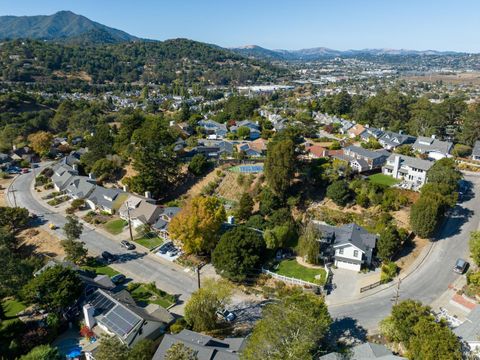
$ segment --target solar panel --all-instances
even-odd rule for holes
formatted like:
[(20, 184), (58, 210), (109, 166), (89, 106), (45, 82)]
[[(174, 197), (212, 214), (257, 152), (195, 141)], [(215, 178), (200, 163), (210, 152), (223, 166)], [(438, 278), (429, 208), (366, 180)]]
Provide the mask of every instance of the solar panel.
[(90, 303), (95, 309), (98, 313), (103, 314), (107, 312), (112, 309), (115, 305), (116, 304), (99, 292), (95, 292), (90, 301)]
[(103, 323), (111, 330), (122, 337), (129, 333), (141, 320), (139, 317), (125, 308), (117, 304), (110, 312), (103, 316), (99, 321)]

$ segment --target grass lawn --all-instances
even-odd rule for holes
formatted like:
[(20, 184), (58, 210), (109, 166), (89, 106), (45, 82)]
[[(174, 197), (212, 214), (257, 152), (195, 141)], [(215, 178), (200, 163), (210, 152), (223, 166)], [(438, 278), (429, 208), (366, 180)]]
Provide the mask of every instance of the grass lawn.
[(117, 235), (121, 233), (126, 225), (127, 225), (127, 221), (126, 221), (122, 219), (116, 219), (108, 222), (104, 225), (105, 229), (110, 233), (114, 235)]
[(381, 185), (391, 186), (394, 185), (400, 181), (390, 176), (379, 173), (377, 174), (376, 174), (369, 176), (369, 180), (373, 183)]
[(152, 236), (154, 237), (143, 237), (133, 240), (137, 243), (149, 249), (152, 249), (163, 244), (163, 240), (157, 236)]
[(2, 300), (1, 305), (3, 309), (2, 321), (0, 327), (0, 329), (9, 323), (17, 319), (17, 314), (26, 308), (26, 307), (23, 303), (12, 298)]
[[(290, 259), (288, 260), (284, 260), (279, 263), (278, 268), (274, 272), (281, 275), (298, 279), (306, 281), (313, 283), (317, 283), (323, 285), (326, 279), (326, 271), (323, 269), (318, 269), (308, 268), (301, 265), (294, 259)], [(315, 276), (321, 274), (321, 279), (315, 279)]]
[(145, 305), (153, 303), (153, 304), (157, 304), (164, 308), (167, 308), (172, 305), (176, 303), (175, 297), (161, 290), (157, 289), (154, 291), (148, 288), (150, 284), (141, 284), (130, 292), (135, 301), (141, 305)]
[(110, 277), (115, 276), (113, 275), (119, 274), (119, 272), (110, 267), (103, 264), (97, 261), (91, 263), (87, 265), (82, 266), (83, 270), (95, 272), (98, 275), (106, 275)]

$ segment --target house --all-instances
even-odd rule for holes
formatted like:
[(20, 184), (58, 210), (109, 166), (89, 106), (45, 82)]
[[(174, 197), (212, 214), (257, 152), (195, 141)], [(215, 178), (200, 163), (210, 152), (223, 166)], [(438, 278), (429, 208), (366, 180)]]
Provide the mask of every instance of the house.
[(453, 330), (453, 331), (460, 339), (463, 343), (467, 345), (469, 351), (473, 353), (480, 351), (480, 306), (476, 306), (468, 315), (465, 321), (460, 325)]
[(343, 134), (347, 134), (348, 130), (350, 130), (354, 125), (353, 123), (347, 120), (343, 119), (341, 119), (340, 122), (341, 126), (339, 130), (340, 133)]
[(165, 360), (167, 352), (174, 344), (180, 343), (194, 351), (198, 360), (238, 360), (240, 352), (243, 350), (245, 343), (245, 338), (225, 338), (221, 340), (199, 333), (184, 329), (179, 334), (166, 334), (163, 339), (154, 355), (152, 360)]
[(423, 186), (427, 180), (427, 171), (433, 166), (433, 162), (431, 161), (421, 159), (398, 154), (391, 154), (382, 168), (382, 173), (411, 183), (418, 187)]
[(202, 127), (204, 129), (207, 134), (216, 136), (215, 137), (215, 138), (222, 139), (226, 136), (228, 132), (226, 124), (222, 124), (212, 120), (201, 120), (198, 122), (198, 126)]
[(405, 145), (412, 144), (415, 142), (416, 138), (412, 136), (400, 133), (396, 133), (391, 131), (385, 131), (384, 133), (378, 140), (384, 149), (389, 150), (393, 150), (400, 146)]
[(11, 157), (13, 160), (20, 161), (24, 160), (30, 163), (35, 163), (40, 161), (40, 159), (38, 155), (28, 146), (23, 146), (25, 147), (15, 148), (12, 152)]
[(474, 145), (474, 146), (472, 150), (472, 155), (471, 153), (472, 160), (480, 161), (480, 140), (477, 140)]
[[(169, 324), (173, 322), (174, 318), (167, 310), (157, 305), (150, 305), (145, 308), (138, 307), (130, 294), (125, 289), (115, 293), (107, 290), (97, 289), (92, 295), (88, 297), (83, 308), (83, 314), (85, 323), (98, 337), (103, 334), (117, 337), (121, 342), (130, 347), (134, 345), (142, 339), (147, 339), (154, 340), (164, 333)], [(87, 360), (94, 360), (96, 348), (100, 342), (96, 341), (83, 348)]]
[(170, 236), (168, 231), (168, 227), (170, 222), (173, 218), (176, 215), (180, 212), (181, 208), (177, 207), (165, 207), (159, 218), (157, 220), (151, 227), (159, 234), (159, 236), (165, 240), (170, 240)]
[(328, 149), (322, 146), (318, 145), (311, 145), (306, 147), (306, 151), (308, 152), (308, 157), (311, 159), (315, 159), (322, 158), (328, 156)]
[(350, 350), (349, 348), (348, 354), (342, 354), (334, 352), (319, 357), (319, 360), (386, 360), (406, 360), (406, 358), (399, 356), (394, 355), (390, 350), (383, 345), (368, 342), (354, 346)]
[(360, 124), (356, 124), (351, 127), (351, 128), (347, 130), (347, 135), (351, 138), (355, 138), (359, 136), (364, 132), (366, 128), (362, 125)]
[(163, 210), (163, 208), (148, 201), (147, 202), (148, 196), (144, 199), (136, 196), (130, 195), (128, 199), (122, 204), (119, 210), (119, 217), (127, 221), (130, 218), (133, 227), (136, 228), (145, 224), (152, 225), (156, 222)]
[(263, 155), (262, 152), (252, 147), (250, 142), (246, 142), (237, 145), (237, 150), (239, 153), (242, 152), (248, 157), (260, 157)]
[(371, 170), (379, 168), (383, 165), (390, 154), (387, 150), (374, 151), (370, 150), (360, 147), (351, 145), (343, 149), (343, 154), (337, 154), (332, 157), (348, 162), (352, 169), (358, 172), (362, 172)]
[(86, 199), (94, 190), (96, 186), (96, 183), (92, 176), (88, 177), (82, 176), (73, 176), (68, 182), (64, 188), (64, 193), (73, 199)]
[(78, 171), (76, 165), (71, 166), (65, 163), (65, 158), (60, 162), (59, 162), (52, 167), (53, 173), (51, 177), (52, 182), (56, 191), (64, 191), (67, 186), (73, 178), (74, 176), (78, 176)]
[(266, 154), (268, 141), (262, 138), (259, 138), (255, 140), (250, 142), (249, 144), (250, 148), (255, 150), (263, 155), (265, 155)]
[(128, 194), (123, 191), (119, 189), (111, 188), (105, 188), (101, 186), (96, 186), (92, 193), (86, 198), (86, 204), (92, 209), (96, 209), (100, 211), (106, 212), (109, 214), (114, 214), (128, 197)]
[(336, 267), (350, 270), (359, 271), (364, 266), (370, 266), (373, 258), (376, 246), (377, 236), (370, 233), (362, 227), (354, 223), (350, 223), (339, 227), (331, 226), (323, 223), (315, 222), (321, 234), (319, 241), (321, 244), (321, 250), (324, 257), (332, 259)]
[(425, 154), (431, 159), (437, 160), (448, 157), (453, 157), (450, 153), (453, 147), (453, 143), (448, 141), (441, 141), (435, 138), (434, 134), (432, 137), (418, 137), (412, 147), (413, 150), (421, 154)]
[(236, 133), (239, 128), (244, 127), (248, 128), (250, 130), (249, 139), (251, 140), (255, 140), (259, 138), (260, 138), (261, 134), (259, 125), (249, 120), (242, 120), (244, 121), (236, 122), (236, 125), (232, 126), (230, 129), (231, 132)]
[(226, 157), (228, 158), (233, 156), (234, 150), (234, 143), (225, 140), (203, 139), (199, 139), (197, 142), (198, 145), (191, 151), (196, 153), (200, 153), (208, 157)]
[(9, 155), (4, 153), (0, 153), (0, 168), (6, 168), (10, 167), (13, 160)]
[(384, 135), (384, 131), (380, 129), (372, 127), (366, 127), (364, 131), (360, 134), (361, 139), (365, 141), (367, 141), (371, 138), (378, 139), (382, 136)]

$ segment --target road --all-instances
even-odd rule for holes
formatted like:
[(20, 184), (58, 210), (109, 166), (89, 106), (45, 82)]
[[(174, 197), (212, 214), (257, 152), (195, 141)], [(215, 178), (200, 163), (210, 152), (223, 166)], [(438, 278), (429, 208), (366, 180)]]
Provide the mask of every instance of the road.
[[(171, 294), (176, 294), (180, 295), (180, 303), (184, 302), (197, 287), (197, 282), (196, 278), (193, 274), (185, 272), (182, 267), (162, 259), (152, 259), (156, 255), (127, 250), (121, 247), (119, 243), (101, 234), (90, 228), (85, 228), (83, 233), (81, 239), (86, 245), (90, 253), (94, 255), (100, 255), (102, 251), (107, 251), (118, 256), (118, 260), (111, 266), (136, 281), (147, 282), (155, 281), (158, 287)], [(19, 175), (12, 184), (7, 194), (7, 201), (13, 206), (14, 200), (12, 189), (16, 190), (15, 192), (16, 202), (18, 206), (26, 208), (32, 213), (43, 216), (48, 223), (52, 223), (62, 228), (66, 221), (62, 214), (53, 212), (49, 209), (43, 206), (32, 194), (32, 187), (34, 175), (31, 171), (30, 173)], [(63, 237), (62, 230), (55, 230), (56, 235), (61, 238)]]
[[(401, 282), (399, 294), (400, 300), (409, 298), (419, 300), (426, 304), (430, 304), (448, 290), (448, 285), (454, 282), (460, 276), (452, 271), (456, 258), (468, 258), (469, 251), (468, 244), (470, 232), (478, 229), (480, 221), (480, 204), (479, 200), (480, 192), (480, 175), (469, 174), (464, 176), (467, 182), (471, 183), (472, 189), (462, 202), (455, 207), (443, 226), (432, 246), (431, 250), (421, 265)], [(391, 312), (392, 300), (396, 294), (396, 286), (392, 285), (391, 287), (365, 298), (346, 304), (329, 305), (329, 309), (332, 317), (344, 318), (341, 327), (345, 328), (347, 324), (360, 326), (371, 331), (377, 330), (379, 321), (386, 317)]]
[[(479, 200), (480, 192), (480, 175), (468, 174), (464, 179), (471, 184), (472, 190), (462, 203), (456, 206), (442, 227), (437, 239), (433, 244), (430, 251), (418, 268), (402, 281), (399, 294), (401, 299), (412, 298), (429, 304), (442, 295), (455, 280), (460, 276), (452, 271), (456, 258), (468, 258), (468, 241), (470, 232), (477, 230), (480, 222)], [(120, 260), (112, 267), (139, 281), (155, 281), (160, 288), (172, 294), (181, 294), (180, 300), (185, 301), (196, 288), (196, 281), (193, 275), (184, 272), (182, 268), (170, 263), (163, 264), (151, 258), (155, 255), (130, 252), (121, 248), (118, 242), (89, 229), (82, 235), (81, 240), (85, 242), (90, 252), (97, 255), (105, 250), (120, 255)], [(389, 314), (397, 286), (393, 286), (358, 300), (344, 304), (330, 304), (329, 309), (332, 317), (337, 319), (337, 327), (343, 331), (356, 332), (359, 328), (374, 331), (378, 328), (378, 322)], [(45, 219), (61, 227), (65, 222), (63, 215), (54, 213), (42, 206), (32, 194), (33, 173), (18, 176), (13, 185), (18, 206), (25, 207), (34, 213), (44, 215)], [(12, 193), (8, 192), (8, 200), (13, 203)]]

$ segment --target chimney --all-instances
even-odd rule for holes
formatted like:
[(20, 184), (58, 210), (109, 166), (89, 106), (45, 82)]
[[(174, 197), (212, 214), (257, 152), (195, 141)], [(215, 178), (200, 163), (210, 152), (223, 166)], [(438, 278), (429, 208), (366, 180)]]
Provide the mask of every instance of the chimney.
[(430, 136), (432, 137), (431, 138), (435, 140), (436, 139), (436, 135), (434, 134)]
[(93, 173), (91, 171), (88, 175), (89, 179), (91, 180), (95, 180), (95, 177)]
[(398, 173), (400, 166), (400, 156), (398, 155), (396, 155), (394, 159), (394, 160), (393, 176), (398, 179)]
[(123, 185), (123, 190), (124, 192), (128, 192), (128, 185)]
[(399, 133), (401, 136), (403, 134), (403, 130), (399, 130), (398, 134)]
[(151, 197), (151, 192), (149, 191), (145, 191), (145, 198), (150, 199)]
[(78, 164), (73, 164), (72, 167), (74, 171), (78, 171)]
[(228, 216), (227, 221), (228, 224), (233, 225), (234, 225), (235, 220), (234, 217), (235, 216)]
[(87, 326), (91, 329), (96, 325), (96, 321), (93, 315), (95, 310), (90, 304), (87, 304), (83, 306), (83, 314), (86, 327)]

